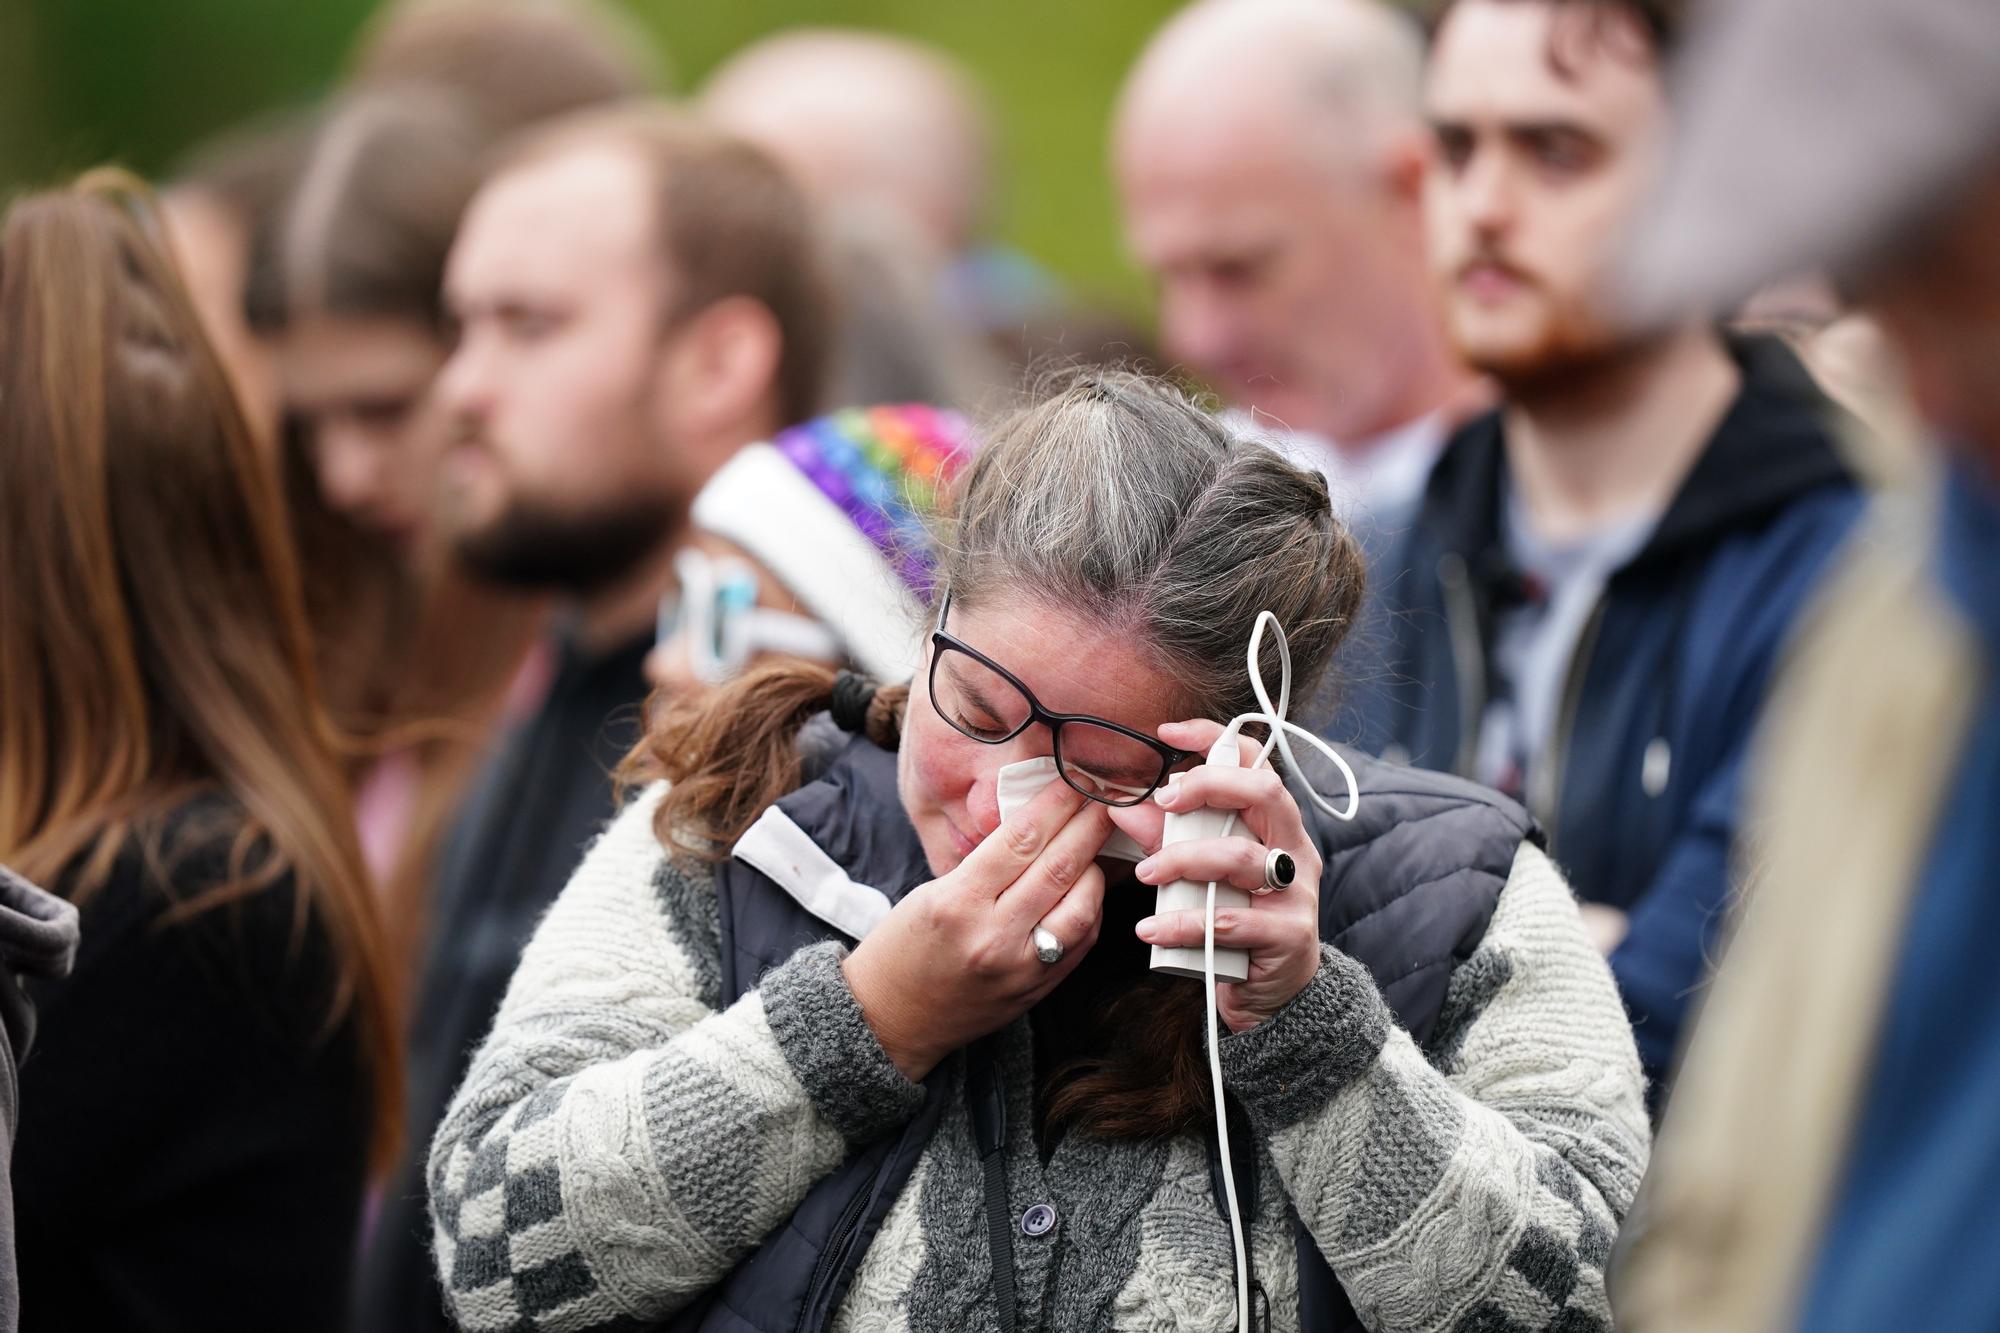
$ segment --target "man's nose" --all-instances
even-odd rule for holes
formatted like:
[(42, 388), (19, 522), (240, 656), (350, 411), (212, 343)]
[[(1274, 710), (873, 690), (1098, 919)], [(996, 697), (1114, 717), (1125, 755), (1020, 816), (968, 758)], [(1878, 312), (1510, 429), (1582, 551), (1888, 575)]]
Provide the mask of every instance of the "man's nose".
[(1483, 238), (1489, 240), (1503, 236), (1512, 227), (1517, 207), (1516, 186), (1512, 172), (1498, 153), (1477, 154), (1465, 171), (1461, 184), (1464, 216), (1471, 227)]
[(356, 515), (373, 507), (382, 499), (389, 468), (388, 450), (383, 442), (370, 436), (346, 419), (334, 416), (319, 423), (315, 431), (313, 454), (322, 495), (330, 506), (343, 514)]
[(1240, 352), (1236, 318), (1226, 297), (1194, 279), (1172, 287), (1163, 296), (1160, 316), (1162, 336), (1169, 356), (1207, 373), (1236, 361)]
[(483, 417), (489, 410), (493, 379), (493, 368), (483, 340), (475, 337), (468, 331), (439, 372), (433, 390), (442, 409), (455, 422)]

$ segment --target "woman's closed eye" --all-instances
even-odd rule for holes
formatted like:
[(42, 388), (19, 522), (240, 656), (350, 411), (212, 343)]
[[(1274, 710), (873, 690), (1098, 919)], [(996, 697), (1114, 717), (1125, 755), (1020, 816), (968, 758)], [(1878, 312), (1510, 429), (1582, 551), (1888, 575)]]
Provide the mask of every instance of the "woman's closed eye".
[(952, 708), (952, 720), (958, 728), (977, 739), (997, 741), (1005, 739), (1011, 729), (998, 721), (986, 710), (960, 703)]
[(983, 741), (996, 742), (1005, 739), (1022, 724), (1004, 718), (987, 690), (980, 687), (982, 683), (966, 679), (953, 664), (947, 664), (948, 697), (944, 702), (951, 722), (967, 735)]
[(1146, 795), (1154, 784), (1146, 778), (1129, 771), (1122, 771), (1114, 775), (1106, 775), (1070, 764), (1066, 766), (1066, 771), (1074, 784), (1087, 792), (1110, 798), (1130, 798)]

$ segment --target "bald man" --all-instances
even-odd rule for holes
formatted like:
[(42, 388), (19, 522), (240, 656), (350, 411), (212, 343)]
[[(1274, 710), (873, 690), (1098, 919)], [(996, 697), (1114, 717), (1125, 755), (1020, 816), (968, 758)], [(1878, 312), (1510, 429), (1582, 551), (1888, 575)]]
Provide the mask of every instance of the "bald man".
[(1454, 418), (1471, 399), (1473, 382), (1449, 351), (1426, 268), (1419, 206), (1430, 141), (1418, 114), (1423, 40), (1413, 20), (1375, 0), (1203, 0), (1180, 13), (1155, 35), (1125, 84), (1114, 117), (1112, 154), (1130, 248), (1158, 283), (1162, 339), (1168, 356), (1204, 376), (1229, 402), (1290, 435), (1288, 446), (1328, 474), (1339, 502), (1378, 559), (1409, 520)]
[(745, 48), (713, 73), (699, 96), (701, 114), (771, 152), (816, 199), (878, 211), (941, 262), (975, 243), (985, 220), (991, 150), (987, 111), (976, 89), (961, 69), (944, 54), (910, 40), (873, 33), (819, 28), (789, 30)]
[(1005, 373), (983, 337), (990, 328), (1015, 325), (1054, 296), (1044, 275), (1025, 259), (982, 243), (989, 202), (992, 136), (987, 106), (969, 75), (945, 53), (907, 38), (836, 28), (791, 29), (745, 47), (713, 72), (696, 101), (703, 118), (771, 153), (812, 199), (822, 219), (824, 252), (840, 298), (830, 403), (918, 401), (964, 407), (984, 400)]

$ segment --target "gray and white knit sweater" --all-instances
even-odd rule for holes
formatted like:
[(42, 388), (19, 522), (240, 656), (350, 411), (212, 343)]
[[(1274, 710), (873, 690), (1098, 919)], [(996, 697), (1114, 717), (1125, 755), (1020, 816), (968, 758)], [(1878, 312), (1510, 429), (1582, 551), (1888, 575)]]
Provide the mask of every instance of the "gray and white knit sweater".
[[(843, 980), (838, 944), (805, 948), (727, 1009), (719, 1008), (719, 939), (712, 879), (665, 854), (651, 831), (657, 789), (634, 801), (592, 849), (538, 931), (432, 1146), (429, 1175), (438, 1264), (455, 1315), (466, 1330), (584, 1330), (671, 1315), (721, 1279), (851, 1150), (912, 1116), (923, 1097), (881, 1051)], [(1276, 1330), (1298, 1327), (1297, 1256), (1285, 1204), (1295, 1208), (1371, 1330), (1609, 1329), (1603, 1269), (1646, 1162), (1650, 1135), (1635, 1047), (1607, 968), (1586, 939), (1564, 882), (1543, 852), (1523, 844), (1481, 946), (1454, 974), (1430, 1060), (1394, 1022), (1365, 969), (1328, 947), (1316, 978), (1271, 1022), (1223, 1041), (1226, 1080), (1259, 1130), (1259, 1205), (1249, 1239)], [(1201, 1139), (1113, 1143), (1070, 1134), (1045, 1168), (1032, 1140), (1030, 1039), (1025, 1021), (1009, 1029), (1002, 1056), (1009, 1091), (1008, 1198), (1052, 1205), (1057, 1225), (1014, 1246), (1021, 1330), (1227, 1328), (1235, 1322), (1232, 1252)], [(996, 1328), (981, 1167), (962, 1099), (955, 1096), (836, 1313), (841, 1330)]]

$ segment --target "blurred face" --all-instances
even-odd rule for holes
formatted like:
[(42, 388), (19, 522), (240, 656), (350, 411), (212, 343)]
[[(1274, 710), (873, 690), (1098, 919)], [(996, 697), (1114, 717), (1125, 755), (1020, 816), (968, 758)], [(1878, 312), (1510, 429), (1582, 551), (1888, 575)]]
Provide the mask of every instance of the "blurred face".
[(1340, 161), (1338, 148), (1302, 137), (1300, 124), (1323, 120), (1294, 97), (1263, 91), (1252, 105), (1203, 102), (1199, 108), (1135, 106), (1121, 126), (1116, 157), (1128, 246), (1156, 283), (1161, 337), (1168, 357), (1199, 372), (1217, 391), (1237, 405), (1256, 408), (1287, 427), (1353, 441), (1390, 427), (1393, 370), (1385, 364), (1384, 323), (1403, 324), (1422, 294), (1401, 289), (1386, 276), (1405, 271), (1405, 262), (1383, 263), (1397, 247), (1414, 247), (1415, 222), (1360, 161)]
[[(735, 564), (748, 571), (756, 583), (755, 607), (810, 619), (812, 614), (760, 560), (735, 542), (716, 534), (694, 529), (679, 549), (696, 552), (707, 558), (718, 571)], [(684, 617), (649, 653), (644, 668), (650, 684), (682, 695), (706, 688), (711, 682), (698, 674), (689, 627)], [(767, 649), (754, 652), (743, 665), (746, 670), (771, 659), (775, 655)], [(687, 581), (683, 580), (677, 594), (684, 602), (691, 594)], [(714, 633), (715, 617), (710, 619), (710, 634)], [(676, 552), (677, 574), (681, 556)]]
[(1651, 182), (1667, 117), (1658, 67), (1636, 22), (1612, 10), (1599, 15), (1531, 0), (1463, 0), (1449, 11), (1434, 45), (1427, 74), (1426, 104), (1439, 150), (1426, 179), (1425, 213), (1432, 271), (1444, 298), (1449, 332), (1464, 360), (1510, 384), (1594, 362), (1615, 347), (1615, 339), (1601, 313), (1600, 287), (1614, 245)]
[(228, 205), (196, 188), (177, 188), (161, 196), (161, 214), (175, 258), (206, 333), (230, 375), (257, 438), (267, 443), (276, 440), (281, 412), (281, 391), (271, 349), (250, 327), (242, 308), (249, 247), (248, 226)]
[(1971, 183), (1950, 213), (1929, 232), (1922, 247), (1911, 247), (1863, 288), (1868, 302), (1897, 353), (1912, 402), (1930, 428), (1954, 444), (1980, 453), (1991, 477), (2000, 478), (2000, 244), (2000, 173)]
[(581, 592), (614, 581), (662, 543), (692, 496), (693, 482), (677, 464), (672, 406), (657, 389), (670, 339), (662, 329), (668, 280), (658, 257), (652, 183), (637, 157), (615, 148), (578, 148), (504, 172), (483, 188), (470, 207), (447, 264), (446, 299), (461, 336), (439, 383), (454, 432), (445, 470), (446, 508), (458, 551), (474, 569), (502, 582), (559, 587)]
[[(1163, 723), (1185, 719), (1180, 691), (1170, 679), (1135, 658), (1129, 635), (1039, 604), (1008, 598), (1010, 604), (974, 607), (952, 603), (947, 630), (1015, 675), (1050, 711), (1097, 716), (1154, 737)], [(1052, 738), (1046, 726), (1031, 725), (1007, 742), (990, 746), (969, 738), (940, 716), (926, 689), (928, 654), (914, 677), (898, 758), (900, 796), (935, 874), (952, 869), (1000, 823), (996, 776), (1006, 764), (1053, 754)], [(1121, 827), (1157, 820), (1157, 806), (1120, 815)], [(1000, 700), (988, 697), (980, 707), (1005, 709)], [(1004, 731), (1007, 719), (972, 717), (971, 722), (996, 721)]]
[(778, 39), (790, 49), (754, 54), (717, 75), (702, 91), (701, 108), (705, 118), (767, 151), (820, 206), (859, 212), (873, 225), (892, 228), (894, 243), (911, 251), (907, 258), (921, 268), (950, 259), (975, 240), (986, 153), (978, 117), (948, 72), (930, 68), (926, 57), (891, 49), (873, 49), (874, 40), (808, 38)]
[(291, 321), (279, 344), (278, 358), (286, 413), (303, 424), (321, 495), (331, 508), (392, 542), (407, 556), (429, 535), (436, 506), (439, 470), (448, 438), (448, 426), (431, 389), (446, 352), (437, 335), (425, 324), (412, 320), (309, 315)]

